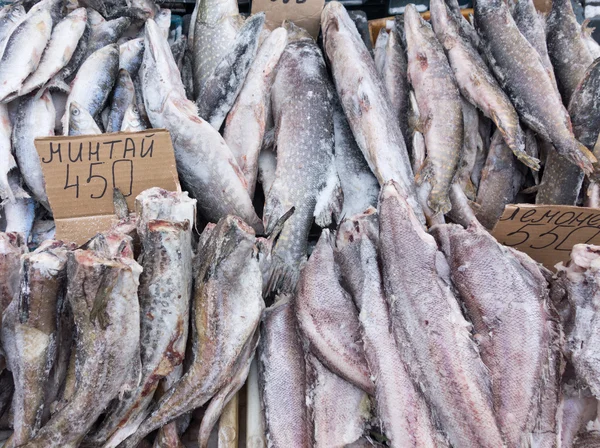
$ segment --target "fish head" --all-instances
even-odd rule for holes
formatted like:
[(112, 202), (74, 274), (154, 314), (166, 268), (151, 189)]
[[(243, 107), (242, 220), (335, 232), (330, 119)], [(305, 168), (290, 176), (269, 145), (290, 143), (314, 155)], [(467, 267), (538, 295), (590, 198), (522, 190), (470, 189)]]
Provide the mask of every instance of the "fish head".
[(97, 126), (93, 118), (89, 112), (79, 104), (74, 101), (69, 104), (69, 127), (70, 133), (74, 133), (75, 135), (96, 134), (93, 131)]
[(69, 18), (74, 22), (72, 26), (76, 26), (77, 23), (83, 22), (87, 22), (88, 18), (87, 17), (87, 13), (86, 8), (81, 7), (76, 9), (68, 15), (68, 19)]

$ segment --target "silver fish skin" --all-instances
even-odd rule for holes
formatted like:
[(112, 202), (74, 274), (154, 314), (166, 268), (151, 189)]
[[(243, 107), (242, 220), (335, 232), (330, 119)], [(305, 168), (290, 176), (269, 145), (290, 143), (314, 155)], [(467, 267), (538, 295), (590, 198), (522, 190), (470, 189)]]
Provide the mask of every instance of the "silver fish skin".
[[(295, 206), (294, 214), (285, 223), (273, 250), (275, 264), (273, 278), (288, 292), (294, 289), (301, 264), (307, 259), (307, 237), (315, 216), (319, 225), (328, 224), (318, 221), (319, 212), (326, 209), (328, 201), (321, 198), (322, 194), (336, 191), (334, 184), (339, 183), (333, 157), (334, 143), (332, 92), (322, 54), (314, 41), (308, 36), (289, 43), (281, 56), (271, 95), (272, 108), (276, 125), (275, 139), (277, 150), (277, 166), (274, 181), (266, 196), (263, 220), (266, 231), (270, 233), (284, 214)], [(294, 168), (301, 164), (304, 168), (301, 172)]]
[(393, 181), (382, 188), (379, 205), (380, 229), (379, 251), (383, 267), (382, 275), (395, 338), (411, 377), (418, 384), (446, 434), (451, 445), (463, 447), (501, 447), (505, 446), (493, 412), (491, 391), (486, 369), (469, 332), (470, 325), (463, 317), (457, 300), (451, 289), (448, 275), (449, 267), (432, 236), (427, 233)]
[[(314, 356), (310, 354), (307, 357), (308, 376), (311, 381), (311, 397), (315, 444), (315, 448), (345, 447), (359, 440), (362, 436), (370, 416), (370, 400), (367, 393), (341, 378), (327, 368)], [(345, 397), (341, 401), (340, 397)]]
[(358, 10), (348, 11), (350, 17), (354, 23), (362, 39), (365, 46), (370, 53), (373, 53), (373, 48), (371, 40), (369, 28), (368, 23), (368, 19), (367, 15), (364, 11)]
[(392, 178), (401, 186), (411, 205), (424, 223), (424, 218), (416, 196), (414, 178), (405, 144), (400, 127), (394, 118), (394, 113), (388, 103), (384, 85), (377, 72), (372, 58), (363, 43), (344, 7), (339, 2), (331, 1), (325, 7), (321, 16), (321, 25), (323, 36), (323, 47), (328, 58), (336, 88), (343, 108), (357, 143), (369, 165), (381, 185)]
[(14, 203), (15, 197), (9, 183), (8, 173), (17, 166), (12, 151), (11, 137), (12, 131), (12, 126), (9, 114), (7, 104), (0, 104), (0, 188), (0, 199), (9, 201)]
[(137, 290), (141, 268), (132, 258), (124, 257), (108, 259), (86, 250), (76, 250), (69, 255), (67, 296), (73, 311), (76, 327), (76, 362), (78, 373), (74, 393), (67, 405), (52, 416), (49, 422), (27, 444), (31, 447), (76, 447), (114, 397), (131, 387), (130, 382), (139, 369), (139, 344), (140, 320)]
[(108, 119), (108, 124), (106, 128), (106, 133), (119, 132), (121, 129), (125, 113), (127, 109), (135, 100), (135, 96), (134, 85), (130, 75), (126, 70), (120, 68), (116, 81), (111, 100), (110, 111)]
[(7, 4), (0, 9), (0, 49), (3, 48), (5, 41), (10, 35), (16, 24), (20, 22), (25, 15), (25, 10), (22, 4), (16, 3), (11, 4)]
[(46, 241), (37, 250), (22, 257), (21, 276), (21, 289), (18, 299), (17, 311), (19, 317), (14, 329), (17, 353), (13, 373), (16, 387), (13, 399), (13, 420), (14, 432), (5, 444), (6, 448), (21, 446), (27, 443), (41, 427), (45, 392), (51, 368), (54, 364), (56, 353), (57, 309), (63, 298), (66, 285), (66, 265), (69, 246), (57, 241)]
[(25, 182), (33, 194), (34, 198), (50, 211), (48, 199), (45, 189), (45, 185), (40, 160), (34, 144), (34, 139), (40, 137), (54, 136), (55, 111), (50, 92), (46, 90), (38, 99), (32, 95), (20, 101), (18, 117), (14, 125), (12, 140), (13, 148), (19, 168)]
[(473, 173), (478, 156), (484, 149), (484, 143), (479, 130), (479, 113), (475, 107), (469, 102), (463, 98), (462, 101), (462, 108), (464, 129), (463, 132), (464, 137), (463, 142), (462, 155), (458, 167), (455, 181), (461, 186), (467, 197), (471, 200), (475, 200), (477, 194), (478, 182), (476, 185)]
[[(123, 448), (134, 448), (146, 435), (177, 417), (203, 405), (231, 380), (237, 360), (251, 340), (259, 323), (264, 306), (262, 295), (262, 278), (255, 252), (255, 241), (254, 230), (237, 217), (229, 216), (220, 221), (210, 233), (208, 240), (198, 252), (195, 274), (195, 290), (192, 300), (193, 362), (184, 376), (161, 397), (137, 431), (124, 442)], [(219, 321), (219, 325), (212, 324)]]
[(36, 69), (24, 82), (17, 95), (21, 96), (29, 93), (39, 88), (45, 84), (64, 67), (69, 63), (85, 30), (87, 23), (87, 14), (85, 8), (78, 8), (67, 16), (53, 28), (48, 44)]
[(119, 38), (123, 33), (131, 24), (131, 19), (124, 17), (120, 17), (112, 20), (103, 22), (92, 28), (90, 37), (87, 48), (87, 55), (88, 57), (95, 52), (108, 45), (116, 44)]
[(102, 130), (99, 128), (94, 119), (89, 112), (75, 101), (72, 101), (69, 106), (69, 136), (90, 135), (97, 135), (102, 134)]
[(246, 384), (246, 446), (250, 448), (266, 447), (266, 434), (261, 402), (259, 381), (258, 372), (258, 356), (256, 356), (251, 363)]
[(287, 447), (308, 448), (313, 446), (313, 428), (306, 397), (308, 387), (305, 357), (295, 318), (292, 299), (288, 296), (279, 296), (274, 305), (265, 311), (261, 327), (261, 339), (258, 349), (259, 384), (261, 389), (262, 406), (266, 430), (267, 447), (272, 448), (282, 448)]
[(475, 17), (478, 30), (483, 37), (485, 50), (495, 75), (513, 103), (522, 121), (545, 140), (551, 142), (559, 153), (586, 172), (591, 172), (595, 158), (592, 153), (573, 136), (569, 116), (560, 98), (556, 93), (552, 80), (549, 76), (536, 50), (519, 31), (510, 13), (507, 5), (501, 0), (482, 0), (475, 3)]
[(333, 248), (334, 238), (328, 229), (324, 229), (315, 248), (301, 273), (294, 302), (295, 311), (301, 333), (308, 342), (310, 351), (335, 374), (368, 393), (373, 394), (375, 390), (366, 361), (364, 349), (361, 342), (358, 313), (350, 295), (340, 285), (335, 266)]
[(16, 26), (6, 41), (0, 62), (0, 102), (4, 102), (8, 96), (18, 91), (27, 77), (37, 68), (50, 37), (52, 28), (52, 20), (49, 10), (42, 9), (25, 17), (22, 22)]
[[(246, 181), (233, 155), (218, 132), (206, 122), (197, 116), (194, 104), (185, 98), (185, 92), (167, 42), (161, 35), (155, 23), (151, 19), (146, 22), (146, 40), (144, 61), (141, 72), (144, 101), (152, 126), (159, 128), (168, 128), (172, 136), (179, 173), (184, 184), (194, 197), (199, 200), (198, 207), (207, 219), (214, 222), (229, 214), (240, 216), (258, 232), (263, 232), (263, 226), (254, 209), (246, 187)], [(198, 160), (203, 160), (203, 164), (198, 164)]]
[(564, 383), (562, 387), (560, 404), (561, 418), (560, 426), (561, 430), (560, 435), (560, 448), (572, 448), (577, 435), (584, 430), (589, 422), (596, 420), (598, 408), (598, 402), (587, 389), (580, 390), (568, 383)]
[(519, 124), (519, 117), (512, 103), (490, 71), (486, 63), (465, 36), (461, 35), (461, 29), (457, 17), (450, 13), (443, 0), (435, 0), (431, 5), (432, 15), (432, 24), (438, 38), (444, 47), (460, 90), (464, 97), (483, 112), (487, 118), (492, 119), (501, 132), (506, 142), (520, 160), (534, 170), (539, 170), (539, 160), (531, 157), (525, 152), (525, 143), (524, 134)]
[(119, 69), (126, 69), (132, 77), (136, 76), (142, 63), (144, 52), (144, 38), (138, 38), (127, 41), (119, 46)]
[(65, 84), (69, 83), (74, 77), (84, 61), (86, 60), (88, 46), (92, 30), (92, 27), (90, 23), (92, 19), (91, 16), (92, 14), (90, 9), (86, 9), (87, 17), (87, 22), (82, 35), (79, 40), (75, 49), (69, 61), (49, 82), (50, 85), (57, 85), (59, 89), (64, 89)]
[(597, 342), (600, 337), (600, 316), (599, 307), (600, 301), (598, 287), (599, 278), (597, 265), (600, 254), (600, 247), (591, 245), (575, 244), (571, 252), (570, 259), (566, 266), (559, 267), (558, 278), (566, 292), (570, 311), (570, 315), (567, 321), (563, 323), (565, 329), (566, 341), (565, 350), (568, 358), (571, 362), (580, 381), (588, 386), (595, 397), (600, 399), (600, 357), (597, 352)]
[[(408, 5), (405, 14), (405, 30), (407, 42), (408, 64), (408, 75), (416, 96), (422, 123), (421, 124), (427, 150), (427, 157), (424, 169), (420, 176), (428, 177), (432, 188), (428, 198), (428, 205), (436, 213), (447, 213), (451, 208), (448, 192), (457, 169), (463, 142), (463, 122), (461, 97), (450, 66), (443, 49), (430, 26), (421, 17), (413, 5)], [(432, 95), (433, 90), (436, 94)]]
[(15, 198), (14, 202), (9, 201), (4, 204), (3, 209), (6, 225), (5, 232), (9, 233), (12, 232), (21, 233), (26, 241), (28, 242), (34, 221), (36, 202), (28, 193), (23, 190), (21, 176), (17, 169), (12, 169), (8, 176), (8, 181)]
[(246, 179), (250, 197), (254, 196), (258, 173), (258, 159), (267, 123), (267, 116), (271, 107), (270, 100), (271, 87), (275, 76), (277, 64), (287, 44), (287, 31), (282, 26), (272, 31), (261, 46), (256, 57), (251, 66), (243, 86), (226, 120), (223, 136), (225, 141), (234, 155)]
[[(495, 413), (508, 447), (519, 447), (526, 443), (534, 429), (544, 369), (549, 363), (553, 334), (556, 330), (549, 310), (549, 290), (547, 282), (536, 263), (523, 254), (517, 258), (509, 249), (502, 246), (480, 224), (474, 223), (466, 229), (458, 225), (437, 226), (431, 230), (449, 263), (452, 282), (457, 289), (473, 325), (482, 359), (489, 371)], [(555, 415), (558, 404), (554, 402)]]
[(123, 117), (123, 120), (120, 131), (123, 132), (139, 132), (147, 129), (147, 125), (142, 118), (136, 102), (132, 102), (127, 108)]
[(69, 104), (74, 101), (78, 103), (90, 113), (95, 119), (105, 106), (118, 74), (119, 56), (118, 46), (115, 43), (104, 47), (91, 54), (81, 66), (71, 86), (71, 91), (67, 99), (66, 112), (62, 119), (63, 125), (63, 133), (68, 136), (69, 128)]
[(382, 28), (379, 33), (376, 40), (374, 51), (374, 56), (375, 66), (378, 72), (381, 76), (383, 72), (383, 68), (385, 64), (387, 42), (389, 38), (389, 34), (386, 28)]
[(376, 210), (371, 208), (362, 214), (353, 216), (341, 223), (336, 237), (335, 259), (341, 273), (342, 281), (352, 295), (359, 312), (360, 327), (368, 366), (375, 384), (375, 404), (378, 418), (391, 447), (442, 447), (447, 446), (436, 430), (427, 405), (412, 380), (401, 358), (391, 329), (392, 325), (384, 292), (381, 275), (377, 262), (378, 226)]
[(230, 51), (237, 34), (243, 24), (243, 20), (239, 14), (237, 0), (196, 0), (196, 16), (193, 29), (193, 35), (189, 37), (193, 45), (194, 78), (194, 91), (197, 99), (203, 88), (206, 81), (221, 61)]
[(500, 132), (496, 130), (491, 142), (486, 163), (482, 171), (476, 199), (476, 216), (480, 223), (489, 230), (492, 230), (502, 215), (507, 204), (513, 203), (525, 180), (524, 174), (520, 164), (504, 140)]
[(153, 19), (154, 19), (157, 25), (162, 32), (164, 38), (167, 39), (169, 38), (169, 30), (171, 23), (171, 10), (167, 8), (161, 8)]
[(20, 259), (23, 254), (27, 252), (27, 246), (22, 234), (11, 232), (0, 232), (0, 304), (2, 314), (14, 298), (18, 297), (20, 289), (20, 275), (19, 275), (21, 264)]

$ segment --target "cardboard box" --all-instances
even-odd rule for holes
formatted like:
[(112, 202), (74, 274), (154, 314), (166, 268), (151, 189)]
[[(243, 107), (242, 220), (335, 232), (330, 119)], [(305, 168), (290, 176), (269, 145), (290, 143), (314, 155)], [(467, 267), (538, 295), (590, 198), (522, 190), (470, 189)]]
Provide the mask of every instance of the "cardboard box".
[(288, 20), (305, 29), (316, 39), (319, 33), (321, 13), (325, 3), (325, 0), (252, 0), (252, 14), (259, 12), (265, 12), (266, 16), (267, 24), (271, 29), (282, 25), (283, 21)]

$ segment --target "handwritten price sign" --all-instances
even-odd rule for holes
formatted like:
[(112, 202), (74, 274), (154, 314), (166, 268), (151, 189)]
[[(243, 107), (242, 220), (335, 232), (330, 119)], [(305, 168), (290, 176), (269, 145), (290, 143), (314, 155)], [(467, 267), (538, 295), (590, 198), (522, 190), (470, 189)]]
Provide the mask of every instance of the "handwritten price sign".
[(500, 243), (510, 247), (514, 247), (528, 254), (535, 260), (543, 264), (549, 269), (553, 269), (556, 263), (568, 261), (572, 246), (579, 243), (592, 244), (600, 244), (600, 210), (588, 208), (567, 206), (549, 206), (524, 204), (506, 206), (502, 217), (498, 222), (492, 233)]

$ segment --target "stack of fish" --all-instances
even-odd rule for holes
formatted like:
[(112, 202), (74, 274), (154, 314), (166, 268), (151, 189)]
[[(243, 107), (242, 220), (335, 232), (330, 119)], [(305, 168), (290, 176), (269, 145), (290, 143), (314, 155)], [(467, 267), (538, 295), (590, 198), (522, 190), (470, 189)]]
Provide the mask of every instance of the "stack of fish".
[[(246, 446), (299, 447), (375, 446), (410, 447), (599, 447), (600, 355), (595, 341), (600, 337), (600, 247), (577, 246), (556, 277), (523, 253), (504, 247), (489, 234), (507, 203), (519, 200), (551, 204), (600, 204), (595, 148), (600, 130), (600, 48), (578, 24), (568, 0), (556, 0), (545, 24), (530, 1), (477, 0), (473, 21), (465, 20), (454, 0), (431, 0), (431, 25), (411, 6), (379, 35), (373, 51), (361, 15), (350, 16), (340, 2), (329, 2), (321, 16), (322, 46), (294, 23), (266, 24), (262, 13), (242, 18), (235, 0), (198, 0), (187, 34), (169, 42), (170, 12), (149, 0), (42, 1), (13, 3), (0, 9), (0, 257), (1, 356), (0, 361), (0, 427), (12, 431), (6, 447), (181, 447), (183, 434), (193, 431), (200, 447), (206, 447), (219, 421), (219, 444), (237, 444), (236, 395), (247, 384)], [(140, 193), (131, 216), (116, 190), (118, 224), (79, 247), (53, 239), (52, 214), (33, 139), (57, 134), (81, 135), (140, 130), (163, 127), (170, 131), (183, 193), (152, 189)], [(201, 417), (198, 429), (189, 422), (199, 408)]]

